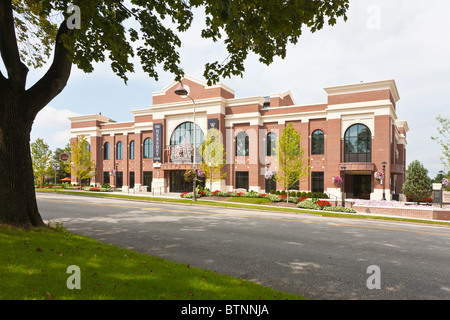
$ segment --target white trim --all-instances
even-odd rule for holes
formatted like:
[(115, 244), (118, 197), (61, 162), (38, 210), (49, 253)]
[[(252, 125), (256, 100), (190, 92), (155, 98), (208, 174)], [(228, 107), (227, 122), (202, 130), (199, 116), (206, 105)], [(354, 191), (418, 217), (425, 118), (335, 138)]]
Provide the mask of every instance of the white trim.
[(110, 121), (112, 120), (108, 117), (97, 114), (93, 114), (89, 115), (85, 115), (69, 117), (68, 118), (72, 123), (77, 122), (81, 122), (97, 120), (98, 121), (110, 123), (114, 123), (114, 121)]
[(287, 91), (280, 93), (274, 93), (270, 94), (269, 98), (277, 98), (284, 99), (284, 97), (288, 95), (290, 96), (293, 103), (295, 106), (295, 100), (290, 90), (287, 90)]
[[(226, 85), (222, 83), (220, 83), (210, 86), (207, 85), (207, 83), (201, 80), (188, 75), (186, 75), (182, 78), (181, 82), (185, 79), (196, 83), (202, 86), (206, 89), (222, 88), (230, 93), (235, 94), (235, 91)], [(165, 87), (160, 91), (153, 92), (151, 96), (161, 96), (166, 94), (168, 90), (178, 83), (177, 81), (173, 81)]]
[(334, 86), (324, 88), (328, 95), (338, 95), (343, 94), (364, 92), (382, 90), (389, 89), (392, 95), (395, 102), (398, 102), (400, 99), (395, 81), (393, 78), (388, 80), (384, 80), (368, 82), (363, 82), (344, 85)]

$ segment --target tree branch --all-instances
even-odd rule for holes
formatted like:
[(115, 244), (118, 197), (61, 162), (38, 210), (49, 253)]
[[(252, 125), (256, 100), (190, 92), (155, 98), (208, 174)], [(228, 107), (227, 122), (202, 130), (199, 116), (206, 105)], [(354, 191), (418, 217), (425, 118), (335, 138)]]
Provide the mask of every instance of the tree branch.
[(64, 45), (61, 40), (61, 36), (69, 33), (70, 31), (67, 26), (66, 21), (63, 21), (60, 26), (57, 34), (55, 44), (54, 59), (49, 69), (43, 77), (25, 92), (23, 105), (34, 119), (35, 115), (64, 89), (70, 76), (72, 63), (69, 57), (69, 50)]
[(20, 59), (14, 25), (12, 4), (10, 0), (0, 0), (0, 52), (7, 71), (9, 80), (12, 82), (12, 88), (21, 90), (25, 90), (25, 85), (28, 69), (24, 63)]

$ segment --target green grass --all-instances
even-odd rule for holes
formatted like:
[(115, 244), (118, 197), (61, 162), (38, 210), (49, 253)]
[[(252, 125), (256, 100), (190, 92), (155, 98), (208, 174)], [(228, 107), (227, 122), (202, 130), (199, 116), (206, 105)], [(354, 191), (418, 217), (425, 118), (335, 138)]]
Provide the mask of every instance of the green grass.
[(252, 204), (270, 204), (271, 202), (271, 200), (266, 198), (259, 198), (241, 197), (232, 197), (224, 201), (233, 202), (243, 203)]
[[(414, 219), (412, 218), (403, 218), (380, 216), (357, 214), (345, 214), (336, 212), (316, 211), (304, 209), (280, 207), (256, 206), (247, 202), (247, 204), (230, 203), (226, 201), (205, 201), (200, 199), (196, 201), (196, 204), (203, 205), (235, 208), (274, 212), (279, 212), (309, 214), (318, 215), (326, 217), (330, 217), (356, 219), (366, 219), (390, 221), (406, 222), (433, 225), (441, 225), (450, 226), (450, 222)], [(161, 202), (176, 203), (193, 204), (192, 199), (187, 199), (147, 197), (114, 193), (107, 193), (85, 192), (65, 190), (57, 190), (57, 193), (60, 193), (95, 197), (105, 197), (153, 202)], [(55, 193), (55, 190), (45, 189), (38, 189), (37, 192)], [(245, 197), (234, 197), (238, 199), (242, 199)], [(249, 200), (253, 198), (245, 198)]]
[[(0, 225), (0, 299), (22, 300), (27, 299), (61, 299), (91, 300), (106, 299), (191, 300), (199, 299), (204, 300), (256, 300), (260, 299), (273, 300), (296, 300), (305, 298), (281, 292), (244, 280), (189, 266), (142, 254), (100, 242), (83, 236), (72, 234), (60, 228), (42, 228), (27, 230)], [(80, 267), (81, 289), (68, 290), (66, 282), (72, 274), (66, 271), (71, 264)]]

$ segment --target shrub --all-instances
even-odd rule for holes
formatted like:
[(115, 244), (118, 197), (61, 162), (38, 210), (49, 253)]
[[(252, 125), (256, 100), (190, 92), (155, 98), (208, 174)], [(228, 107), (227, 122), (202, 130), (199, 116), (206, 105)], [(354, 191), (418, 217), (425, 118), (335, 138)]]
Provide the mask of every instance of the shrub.
[(356, 213), (356, 210), (355, 210), (351, 208), (346, 208), (338, 206), (330, 206), (332, 207), (328, 207), (324, 208), (324, 211), (340, 212), (349, 213)]
[(306, 209), (321, 210), (321, 208), (315, 201), (311, 200), (307, 199), (309, 200), (304, 200), (297, 204), (297, 207), (300, 208)]
[(271, 194), (275, 194), (276, 191), (273, 189), (271, 189), (269, 193)]
[(266, 197), (269, 199), (273, 202), (280, 202), (282, 200), (280, 196), (275, 194), (270, 194)]

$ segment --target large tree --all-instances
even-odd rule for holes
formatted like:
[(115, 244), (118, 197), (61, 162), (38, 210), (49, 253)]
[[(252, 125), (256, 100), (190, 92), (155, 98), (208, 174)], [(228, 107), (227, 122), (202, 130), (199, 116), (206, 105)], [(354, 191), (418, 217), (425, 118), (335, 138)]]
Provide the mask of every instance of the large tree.
[[(92, 72), (94, 63), (110, 59), (113, 72), (126, 81), (128, 74), (135, 70), (131, 59), (136, 55), (140, 58), (143, 69), (151, 78), (158, 79), (156, 67), (161, 64), (164, 70), (174, 74), (176, 80), (181, 79), (183, 72), (178, 51), (181, 43), (177, 33), (187, 30), (191, 25), (193, 17), (192, 8), (202, 7), (206, 14), (205, 26), (201, 33), (202, 37), (224, 42), (228, 55), (222, 63), (212, 62), (206, 64), (204, 76), (209, 84), (216, 83), (220, 78), (243, 74), (245, 58), (252, 52), (259, 56), (262, 63), (270, 64), (275, 56), (285, 57), (288, 43), (296, 43), (306, 27), (313, 32), (322, 28), (325, 24), (334, 25), (339, 17), (347, 19), (348, 0), (294, 0), (290, 1), (268, 0), (190, 0), (152, 1), (130, 0), (126, 1), (116, 0), (99, 1), (95, 0), (0, 0), (0, 52), (4, 67), (0, 73), (0, 221), (12, 224), (42, 226), (43, 222), (37, 208), (33, 184), (33, 174), (29, 146), (32, 123), (38, 112), (63, 90), (67, 83), (73, 63), (84, 72)], [(29, 67), (34, 68), (44, 66), (53, 53), (53, 59), (43, 77), (34, 84), (26, 85)]]

